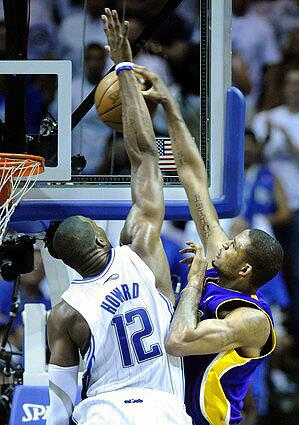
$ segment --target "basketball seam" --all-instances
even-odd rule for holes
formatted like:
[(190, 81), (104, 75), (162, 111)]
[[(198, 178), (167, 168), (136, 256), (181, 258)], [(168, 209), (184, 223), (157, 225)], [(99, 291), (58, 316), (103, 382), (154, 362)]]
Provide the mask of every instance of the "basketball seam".
[(99, 114), (99, 117), (102, 118), (107, 114), (120, 106), (121, 107), (122, 107), (122, 103), (119, 103), (113, 106), (113, 107), (106, 111), (102, 114)]
[(105, 91), (102, 96), (98, 103), (96, 104), (96, 108), (97, 110), (99, 106), (103, 99), (105, 95), (111, 87), (119, 81), (117, 80), (115, 80)]
[[(120, 106), (122, 107), (122, 102), (119, 103), (115, 105), (111, 108), (107, 110), (102, 114), (99, 114), (99, 116), (101, 119), (108, 113), (112, 111), (116, 108)], [(150, 114), (156, 109), (157, 105), (152, 102), (146, 103), (147, 107), (150, 113)]]
[(113, 121), (109, 120), (110, 121), (105, 121), (105, 123), (112, 124), (117, 124), (121, 125), (123, 124), (117, 121)]

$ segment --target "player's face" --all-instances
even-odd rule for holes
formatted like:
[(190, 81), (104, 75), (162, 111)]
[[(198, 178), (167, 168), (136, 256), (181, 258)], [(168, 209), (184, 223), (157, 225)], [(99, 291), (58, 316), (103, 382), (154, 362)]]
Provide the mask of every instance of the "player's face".
[(299, 71), (295, 70), (290, 70), (287, 74), (285, 78), (284, 89), (284, 96), (285, 94), (286, 103), (290, 105), (294, 105), (292, 104), (298, 105), (299, 101)]
[(234, 238), (223, 243), (212, 263), (218, 272), (229, 278), (237, 278), (238, 274), (241, 269), (246, 263), (246, 246), (250, 243), (249, 236), (249, 231), (245, 230)]
[(86, 73), (90, 81), (95, 84), (99, 81), (105, 64), (106, 58), (106, 54), (104, 49), (95, 47), (91, 47), (86, 53), (85, 60), (86, 69)]
[(258, 147), (255, 142), (251, 135), (246, 135), (245, 140), (244, 159), (244, 164), (245, 168), (247, 168), (258, 161)]

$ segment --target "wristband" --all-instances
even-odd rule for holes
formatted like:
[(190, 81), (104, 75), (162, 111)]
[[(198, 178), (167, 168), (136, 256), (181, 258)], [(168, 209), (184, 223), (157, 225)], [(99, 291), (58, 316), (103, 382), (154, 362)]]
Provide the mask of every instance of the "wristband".
[(131, 62), (122, 62), (118, 64), (117, 64), (115, 68), (116, 75), (118, 75), (121, 71), (126, 70), (133, 70), (134, 66), (135, 65)]

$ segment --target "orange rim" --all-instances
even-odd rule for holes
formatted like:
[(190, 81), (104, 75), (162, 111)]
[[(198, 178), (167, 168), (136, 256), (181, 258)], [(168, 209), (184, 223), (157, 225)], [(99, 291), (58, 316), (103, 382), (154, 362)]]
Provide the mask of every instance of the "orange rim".
[(9, 197), (11, 193), (12, 188), (11, 187), (11, 183), (9, 180), (2, 188), (0, 194), (0, 206), (2, 206), (6, 201)]
[[(35, 175), (40, 174), (44, 172), (45, 162), (44, 158), (39, 156), (23, 154), (5, 153), (0, 153), (0, 177), (4, 174), (10, 169), (14, 167), (22, 166), (22, 175), (25, 177), (31, 175)], [(20, 170), (19, 168), (16, 172), (16, 176), (20, 175), (19, 174)], [(11, 177), (15, 176), (13, 172)], [(38, 162), (38, 168), (36, 166)]]

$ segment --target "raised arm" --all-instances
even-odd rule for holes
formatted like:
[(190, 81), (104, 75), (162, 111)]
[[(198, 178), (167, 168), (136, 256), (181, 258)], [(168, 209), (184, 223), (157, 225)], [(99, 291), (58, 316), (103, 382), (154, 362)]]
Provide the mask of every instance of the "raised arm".
[(238, 348), (244, 348), (254, 350), (254, 353), (258, 352), (265, 345), (270, 333), (270, 324), (264, 313), (251, 307), (240, 307), (227, 314), (224, 319), (209, 319), (201, 321), (198, 315), (198, 305), (201, 300), (207, 262), (201, 255), (199, 246), (189, 242), (189, 248), (181, 251), (195, 254), (194, 259), (189, 258), (184, 261), (193, 263), (188, 276), (188, 285), (183, 291), (172, 321), (166, 343), (166, 349), (168, 353), (177, 356), (197, 355), (219, 353)]
[[(157, 286), (163, 294), (173, 301), (174, 299), (171, 282), (169, 267), (160, 237), (160, 234), (165, 212), (163, 190), (163, 181), (158, 163), (158, 153), (151, 118), (146, 104), (139, 87), (133, 70), (125, 70), (118, 74), (122, 102), (124, 141), (131, 165), (131, 189), (133, 205), (126, 221), (121, 237), (121, 244), (130, 244), (133, 250), (142, 258), (155, 274)], [(132, 62), (132, 54), (129, 42), (127, 38), (128, 22), (124, 22), (124, 30), (122, 30), (116, 11), (105, 10), (107, 16), (103, 15), (104, 28), (106, 33), (109, 46), (108, 47), (112, 60), (117, 64), (123, 62)]]
[(186, 192), (188, 198), (191, 215), (195, 223), (200, 237), (205, 249), (205, 253), (208, 260), (212, 260), (224, 241), (228, 239), (220, 225), (217, 213), (209, 195), (207, 176), (204, 164), (197, 147), (184, 121), (180, 112), (179, 107), (166, 86), (160, 78), (143, 67), (135, 66), (136, 70), (142, 74), (144, 78), (149, 79), (153, 82), (153, 86), (149, 91), (144, 93), (145, 97), (159, 102), (163, 105), (168, 123), (169, 133), (172, 141), (172, 145), (178, 174)]

